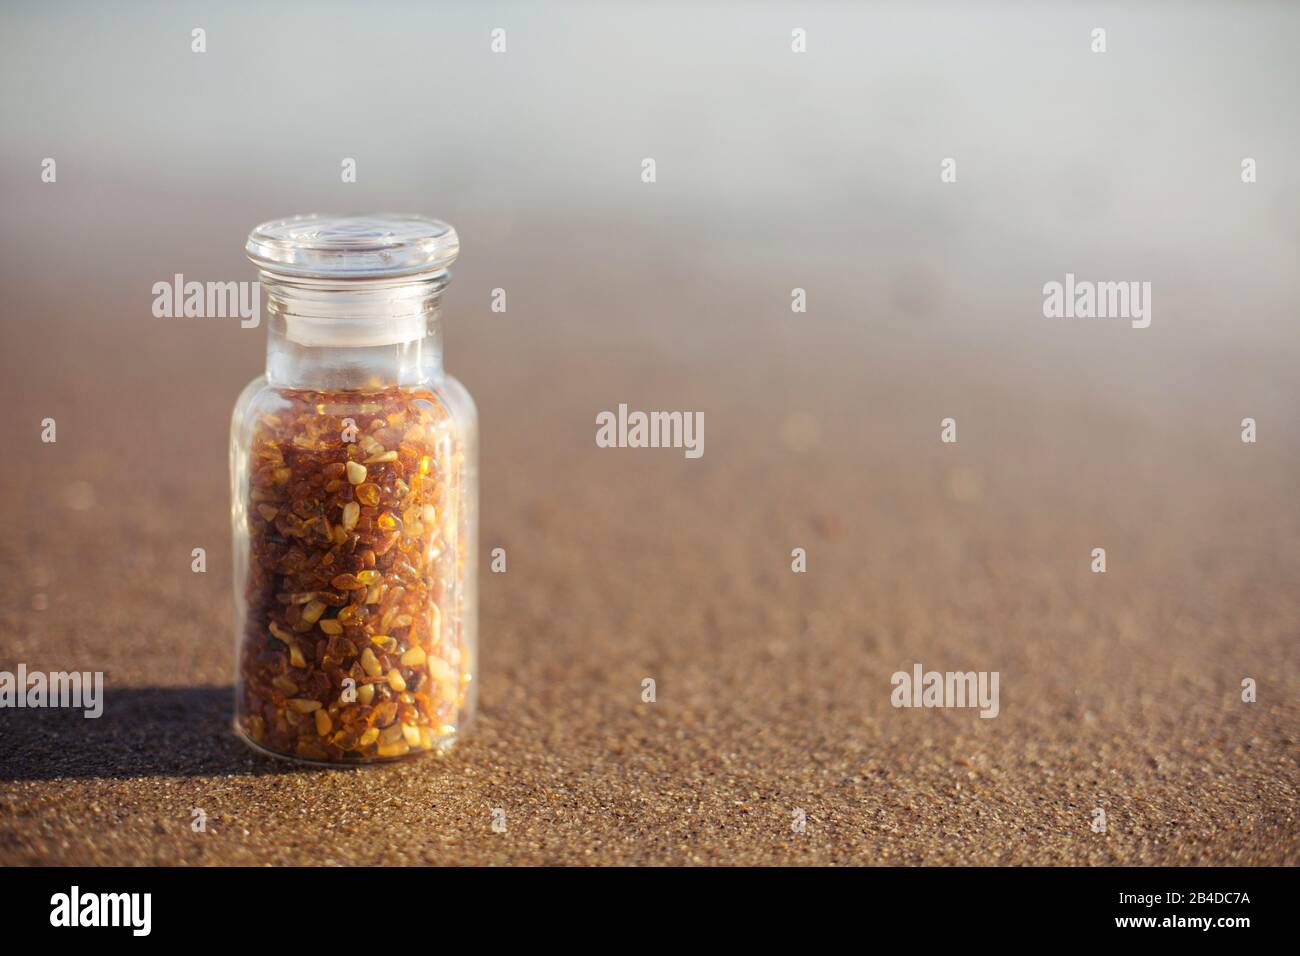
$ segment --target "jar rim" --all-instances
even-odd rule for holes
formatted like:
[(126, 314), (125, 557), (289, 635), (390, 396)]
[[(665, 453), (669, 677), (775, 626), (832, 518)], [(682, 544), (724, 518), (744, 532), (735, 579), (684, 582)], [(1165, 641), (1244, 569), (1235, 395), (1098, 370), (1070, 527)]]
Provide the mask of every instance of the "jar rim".
[(275, 219), (258, 225), (249, 234), (245, 249), (248, 258), (266, 273), (291, 277), (325, 279), (378, 279), (404, 277), (445, 271), (458, 256), (459, 242), (455, 229), (446, 222), (418, 215), (392, 214), (341, 215), (316, 213)]

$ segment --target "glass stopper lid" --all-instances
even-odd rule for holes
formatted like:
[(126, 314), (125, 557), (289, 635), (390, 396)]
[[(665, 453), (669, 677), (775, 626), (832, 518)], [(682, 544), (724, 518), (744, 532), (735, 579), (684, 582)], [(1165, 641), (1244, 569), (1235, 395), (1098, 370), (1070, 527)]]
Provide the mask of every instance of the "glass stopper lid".
[(444, 271), (455, 259), (459, 248), (458, 237), (452, 225), (434, 219), (402, 214), (385, 214), (348, 216), (313, 214), (268, 221), (251, 230), (246, 246), (247, 256), (261, 269), (277, 275), (325, 279), (381, 279)]

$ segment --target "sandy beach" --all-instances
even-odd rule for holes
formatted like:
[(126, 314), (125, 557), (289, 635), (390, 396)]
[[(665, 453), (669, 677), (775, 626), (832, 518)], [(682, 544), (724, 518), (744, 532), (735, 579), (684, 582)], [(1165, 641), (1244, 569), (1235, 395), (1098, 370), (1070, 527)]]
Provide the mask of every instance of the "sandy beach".
[[(1079, 24), (1025, 23), (974, 51), (968, 75), (944, 65), (961, 25), (943, 29), (924, 57), (861, 67), (882, 37), (817, 23), (820, 59), (794, 75), (785, 21), (771, 12), (727, 35), (715, 9), (674, 48), (674, 80), (655, 81), (653, 44), (679, 32), (671, 19), (642, 18), (638, 70), (619, 72), (620, 53), (536, 21), (503, 65), (448, 50), (471, 92), (426, 131), (401, 124), (406, 93), (374, 115), (309, 106), (266, 141), (275, 109), (245, 93), (291, 23), (237, 41), (215, 21), (201, 79), (185, 51), (157, 55), (167, 24), (141, 25), (112, 94), (134, 105), (118, 127), (101, 118), (109, 92), (49, 92), (16, 114), (6, 139), (2, 379), (8, 419), (0, 481), (0, 669), (103, 671), (104, 716), (49, 709), (0, 712), (0, 864), (1210, 865), (1300, 863), (1296, 735), (1300, 722), (1300, 449), (1296, 273), (1295, 97), (1267, 79), (1296, 43), (1284, 9), (1245, 65), (1199, 29), (1157, 41), (1154, 20), (1116, 21), (1108, 76), (1065, 40), (1021, 36)], [(482, 416), (479, 718), (448, 757), (355, 771), (306, 770), (253, 755), (230, 732), (234, 668), (227, 442), (233, 400), (264, 363), (265, 331), (227, 319), (154, 319), (149, 287), (172, 278), (252, 280), (243, 237), (261, 219), (312, 209), (410, 209), (453, 221), (465, 244), (444, 302), (447, 366), (473, 393)], [(1042, 286), (1067, 275), (1152, 282), (1152, 323), (1044, 317)], [(702, 413), (704, 452), (598, 447), (597, 415), (619, 407)], [(999, 672), (1000, 712), (892, 706), (891, 675), (925, 670)], [(38, 18), (13, 23), (12, 81), (52, 42), (53, 25)], [(1095, 112), (1103, 144), (1080, 157), (1069, 132)], [(1017, 70), (1049, 75), (988, 113)], [(79, 70), (108, 69), (107, 53), (70, 41)], [(377, 25), (396, 63), (421, 42)], [(1237, 163), (1255, 152), (1268, 178), (1243, 186)], [(962, 177), (945, 193), (938, 162), (956, 150)], [(358, 184), (339, 184), (339, 156), (360, 155)], [(167, 113), (177, 125), (155, 137), (134, 118)], [(57, 185), (38, 178), (44, 154), (60, 157)], [(712, 76), (717, 102), (681, 98)], [(645, 155), (659, 156), (657, 183), (638, 180)], [(500, 546), (508, 570), (490, 573), (488, 555)], [(508, 311), (490, 311), (495, 288), (508, 290)], [(1240, 440), (1245, 417), (1258, 422), (1257, 442)], [(57, 442), (41, 442), (43, 419), (57, 421)], [(791, 312), (793, 289), (806, 290), (807, 312)], [(940, 441), (943, 419), (955, 419), (957, 442)], [(1157, 43), (1143, 65), (1123, 50)], [(608, 75), (607, 90), (573, 76)]]

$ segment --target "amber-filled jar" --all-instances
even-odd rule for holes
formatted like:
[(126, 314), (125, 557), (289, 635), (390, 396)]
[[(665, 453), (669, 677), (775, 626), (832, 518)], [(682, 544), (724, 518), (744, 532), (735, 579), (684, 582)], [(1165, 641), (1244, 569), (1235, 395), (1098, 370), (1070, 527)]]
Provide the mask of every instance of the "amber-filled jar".
[(269, 343), (266, 372), (247, 387), (235, 406), (231, 435), (231, 459), (237, 653), (235, 728), (253, 747), (273, 755), (332, 765), (375, 762), (448, 749), (474, 715), (476, 651), (477, 413), (466, 389), (443, 371), (438, 300), (458, 251), (458, 236), (448, 224), (415, 216), (312, 216), (271, 221), (252, 230), (245, 250), (258, 268)]

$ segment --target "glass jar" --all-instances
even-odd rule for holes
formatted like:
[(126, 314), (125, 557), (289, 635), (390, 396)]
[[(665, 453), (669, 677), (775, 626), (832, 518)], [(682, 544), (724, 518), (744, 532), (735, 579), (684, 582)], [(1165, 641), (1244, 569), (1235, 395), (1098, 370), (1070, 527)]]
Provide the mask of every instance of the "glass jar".
[(456, 232), (444, 222), (408, 216), (304, 216), (265, 223), (252, 231), (245, 249), (259, 271), (268, 335), (267, 373), (250, 383), (236, 403), (231, 430), (232, 507), (237, 647), (235, 730), (256, 749), (273, 755), (332, 765), (390, 760), (451, 747), (474, 715), (476, 650), (477, 414), (467, 390), (443, 370), (438, 301), (459, 248)]

